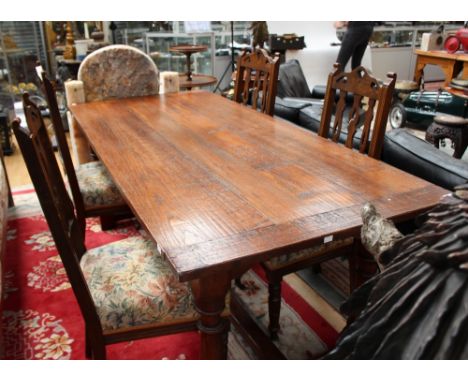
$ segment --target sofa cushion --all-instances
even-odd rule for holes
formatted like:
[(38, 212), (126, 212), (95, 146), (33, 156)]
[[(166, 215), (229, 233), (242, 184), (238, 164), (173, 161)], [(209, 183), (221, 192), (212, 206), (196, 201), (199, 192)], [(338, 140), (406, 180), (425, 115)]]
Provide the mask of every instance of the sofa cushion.
[(321, 117), (322, 113), (323, 105), (319, 105), (311, 105), (304, 108), (299, 111), (298, 122), (299, 125), (307, 129), (317, 133), (319, 130)]
[(299, 119), (299, 112), (301, 109), (310, 105), (310, 103), (299, 100), (294, 98), (290, 99), (283, 99), (279, 97), (276, 97), (274, 111), (274, 115), (290, 121), (294, 123), (298, 123)]
[[(318, 132), (320, 125), (321, 117), (323, 108), (323, 104), (314, 104), (303, 108), (299, 111), (298, 124), (303, 127), (312, 131)], [(348, 124), (349, 118), (350, 107), (349, 106), (345, 108), (343, 119), (344, 127)], [(364, 115), (364, 111), (361, 112), (359, 127), (363, 124)], [(346, 131), (345, 129), (342, 131)], [(332, 121), (333, 123), (333, 116)]]
[(301, 67), (298, 60), (294, 59), (280, 65), (278, 79), (277, 92), (277, 96), (281, 98), (288, 97), (294, 97), (311, 98), (312, 96), (305, 77)]
[[(312, 93), (311, 96), (315, 99), (324, 99), (326, 94), (326, 89), (327, 89), (326, 85), (317, 85), (312, 89)], [(354, 97), (352, 93), (347, 93), (345, 99), (347, 104), (352, 104)], [(338, 101), (339, 97), (339, 90), (338, 90), (335, 96), (335, 101)]]
[(385, 134), (382, 156), (382, 160), (406, 172), (410, 173), (437, 185), (452, 190), (455, 186), (468, 182), (468, 163), (459, 159), (454, 158), (425, 141), (415, 136), (405, 129), (395, 129)]

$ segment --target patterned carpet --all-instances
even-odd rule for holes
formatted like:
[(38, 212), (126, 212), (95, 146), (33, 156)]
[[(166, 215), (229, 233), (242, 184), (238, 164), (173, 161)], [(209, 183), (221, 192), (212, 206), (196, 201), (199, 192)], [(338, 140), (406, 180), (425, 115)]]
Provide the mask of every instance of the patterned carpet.
[[(5, 260), (5, 287), (3, 325), (6, 359), (84, 359), (84, 324), (61, 261), (34, 192), (30, 188), (14, 192), (15, 207), (9, 211)], [(308, 359), (324, 353), (333, 345), (337, 337), (336, 331), (286, 284), (284, 287), (280, 338), (277, 346), (288, 359)], [(198, 359), (199, 337), (197, 331), (181, 334), (164, 336), (153, 339), (134, 341), (108, 346), (108, 359)], [(249, 287), (243, 291), (237, 291), (245, 305), (260, 326), (265, 330), (268, 322), (267, 311), (267, 288), (262, 273), (257, 270), (243, 276), (243, 282)], [(116, 230), (102, 232), (97, 219), (87, 219), (86, 248), (93, 248), (131, 236), (140, 234), (132, 220), (120, 224)], [(229, 336), (229, 359), (251, 359), (256, 357), (234, 328)]]

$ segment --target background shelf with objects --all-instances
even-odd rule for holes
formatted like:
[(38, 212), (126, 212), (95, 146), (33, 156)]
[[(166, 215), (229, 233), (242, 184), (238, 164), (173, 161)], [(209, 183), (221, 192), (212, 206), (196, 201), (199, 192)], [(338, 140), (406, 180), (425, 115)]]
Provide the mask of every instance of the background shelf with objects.
[[(374, 32), (370, 41), (372, 65), (374, 75), (380, 78), (385, 78), (387, 73), (391, 71), (396, 73), (399, 80), (413, 80), (416, 61), (416, 57), (412, 52), (420, 47), (423, 33), (436, 32), (439, 26), (443, 25), (445, 34), (450, 31), (455, 31), (463, 26), (463, 22), (385, 22), (374, 27)], [(440, 68), (431, 65), (426, 68), (424, 75), (425, 81), (440, 81), (444, 79), (444, 75)], [(338, 30), (337, 35), (344, 33), (344, 30)]]
[[(204, 45), (208, 47), (207, 51), (192, 55), (192, 71), (196, 73), (214, 76), (219, 80), (223, 78), (218, 88), (223, 89), (229, 86), (232, 72), (230, 67), (231, 59), (231, 22), (210, 22), (204, 32), (198, 32), (188, 33), (186, 23), (180, 21), (168, 22), (163, 25), (156, 24), (144, 25), (133, 25), (129, 23), (116, 22), (118, 27), (116, 35), (116, 42), (134, 46), (144, 51), (153, 58), (160, 71), (176, 71), (180, 73), (186, 73), (186, 56), (168, 51), (170, 47), (183, 44)], [(250, 22), (237, 21), (232, 24), (234, 31), (234, 46), (235, 58), (242, 48), (249, 47), (251, 39)]]
[(33, 95), (40, 95), (35, 69), (36, 61), (45, 59), (46, 51), (43, 41), (43, 31), (40, 22), (24, 21), (4, 21), (0, 23), (0, 139), (4, 155), (9, 155), (13, 153), (14, 147), (12, 141), (12, 134), (10, 128), (10, 122), (14, 117), (15, 103), (21, 102), (21, 96), (25, 91)]

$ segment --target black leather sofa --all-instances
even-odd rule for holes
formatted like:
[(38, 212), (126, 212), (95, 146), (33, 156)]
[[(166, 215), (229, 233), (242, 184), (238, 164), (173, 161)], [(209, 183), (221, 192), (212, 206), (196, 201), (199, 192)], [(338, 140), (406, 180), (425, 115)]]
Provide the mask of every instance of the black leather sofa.
[[(382, 160), (391, 165), (442, 187), (452, 190), (456, 186), (468, 182), (468, 162), (454, 158), (425, 141), (416, 137), (406, 129), (398, 129), (386, 132), (382, 153)], [(318, 132), (321, 117), (323, 101), (325, 94), (326, 86), (315, 86), (312, 91), (308, 88), (306, 80), (299, 63), (297, 60), (292, 60), (280, 66), (275, 107), (275, 114), (313, 132)], [(355, 137), (356, 143), (359, 138), (359, 131)], [(351, 95), (349, 101), (353, 100)]]
[(275, 115), (276, 115), (295, 123), (299, 123), (299, 114), (302, 109), (309, 107), (315, 107), (321, 114), (321, 108), (325, 94), (326, 86), (320, 86), (316, 87), (311, 91), (308, 86), (300, 64), (297, 60), (290, 60), (280, 66), (278, 77), (277, 94), (275, 104)]
[(456, 186), (468, 182), (468, 162), (458, 159), (452, 157), (446, 153), (436, 148), (431, 144), (417, 137), (404, 128), (390, 131), (385, 134), (384, 143), (382, 151), (382, 160), (398, 168), (445, 188), (452, 190)]

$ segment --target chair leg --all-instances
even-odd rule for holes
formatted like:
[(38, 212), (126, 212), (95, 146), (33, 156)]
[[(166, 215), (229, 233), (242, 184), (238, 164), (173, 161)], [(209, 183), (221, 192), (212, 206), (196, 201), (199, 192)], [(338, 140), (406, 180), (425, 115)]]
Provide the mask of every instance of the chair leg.
[(113, 216), (106, 215), (102, 215), (101, 217), (100, 215), (101, 228), (103, 231), (110, 230), (116, 228), (117, 224), (117, 219)]
[(312, 269), (313, 273), (317, 274), (321, 273), (322, 270), (321, 265), (322, 264), (318, 263), (314, 265), (310, 268)]
[(269, 296), (268, 300), (269, 316), (269, 328), (270, 338), (273, 340), (277, 340), (280, 327), (279, 323), (281, 307), (281, 288), (282, 276), (278, 277), (268, 277), (268, 284)]
[(97, 360), (106, 360), (106, 348), (104, 342), (101, 340), (96, 340), (91, 343), (92, 350), (91, 348), (92, 358), (90, 359)]
[(88, 359), (95, 360), (106, 360), (106, 348), (104, 338), (100, 332), (93, 332), (86, 324), (85, 331), (85, 354)]
[(85, 332), (85, 355), (87, 359), (93, 359), (92, 345), (91, 342), (90, 337), (89, 330), (86, 329)]
[(106, 360), (106, 351), (105, 346), (104, 344), (100, 344), (93, 352), (93, 360)]
[(245, 290), (246, 288), (246, 287), (242, 282), (241, 277), (243, 276), (240, 276), (235, 278), (235, 283), (236, 287), (237, 287), (241, 290)]

